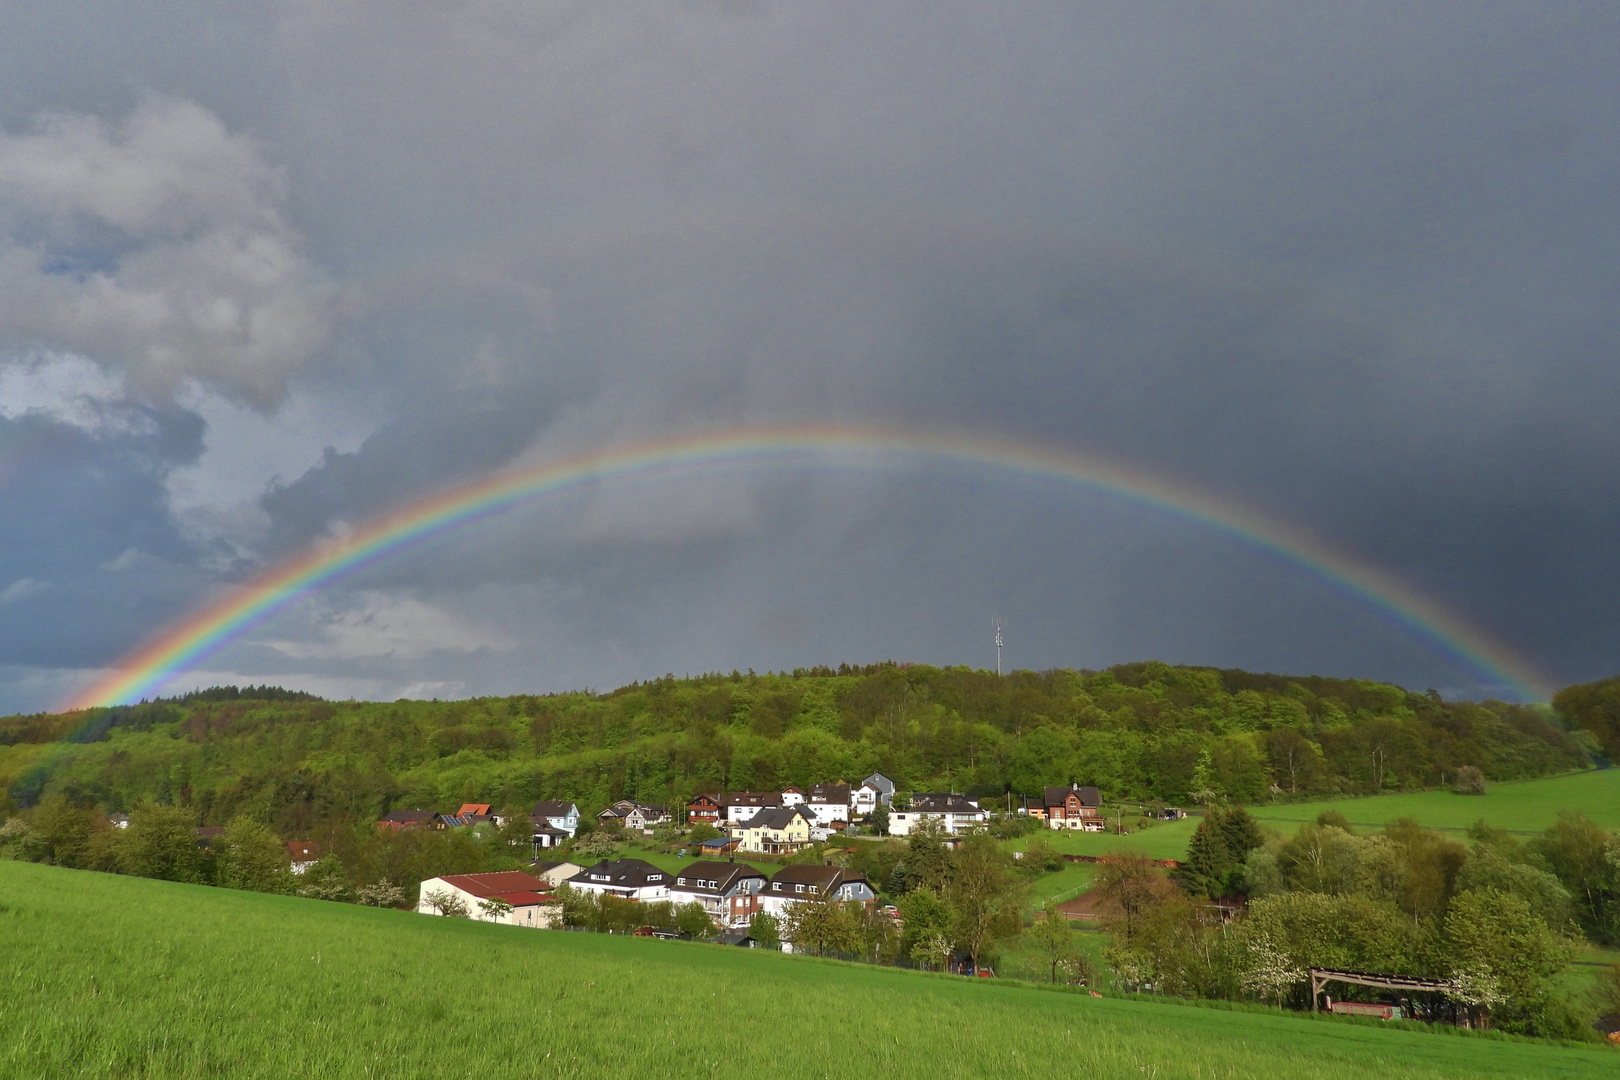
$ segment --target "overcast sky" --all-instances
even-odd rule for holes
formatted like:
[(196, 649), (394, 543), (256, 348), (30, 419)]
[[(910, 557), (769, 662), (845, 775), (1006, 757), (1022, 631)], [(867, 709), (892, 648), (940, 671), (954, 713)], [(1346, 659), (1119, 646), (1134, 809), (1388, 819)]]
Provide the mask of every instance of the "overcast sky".
[[(1620, 671), (1620, 63), (1620, 8), (1611, 3), (797, 4), (736, 0), (661, 4), (20, 0), (0, 36), (0, 712), (49, 708), (220, 590), (425, 491), (522, 462), (660, 433), (793, 420), (988, 432), (1141, 465), (1311, 529), (1424, 589), (1562, 684)], [(1009, 667), (1094, 666), (1140, 659), (1377, 678), (1465, 697), (1510, 691), (1296, 566), (1186, 519), (1095, 493), (980, 470), (877, 463), (865, 468), (748, 468), (617, 482), (532, 504), (371, 568), (255, 627), (174, 687), (254, 680), (361, 698), (559, 691), (685, 672), (894, 660), (993, 667), (990, 617), (1006, 616)]]

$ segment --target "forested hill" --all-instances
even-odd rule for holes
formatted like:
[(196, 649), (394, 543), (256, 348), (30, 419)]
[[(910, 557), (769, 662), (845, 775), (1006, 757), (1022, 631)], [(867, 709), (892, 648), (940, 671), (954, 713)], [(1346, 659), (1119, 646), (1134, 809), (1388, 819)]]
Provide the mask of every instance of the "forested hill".
[(27, 806), (53, 791), (118, 812), (145, 798), (191, 805), (212, 825), (244, 812), (273, 824), (281, 835), (301, 835), (324, 823), (369, 819), (395, 807), (453, 809), (465, 800), (518, 809), (540, 798), (570, 798), (588, 813), (618, 797), (677, 803), (698, 790), (773, 788), (885, 772), (905, 790), (953, 790), (997, 796), (1073, 781), (1099, 786), (1107, 797), (1184, 803), (1206, 790), (1240, 802), (1330, 792), (1362, 792), (1438, 785), (1466, 764), (1499, 781), (1583, 766), (1594, 743), (1547, 707), (1446, 702), (1385, 684), (1139, 663), (1097, 672), (1018, 672), (1005, 677), (965, 668), (883, 665), (661, 679), (608, 692), (425, 702), (326, 702), (284, 692), (207, 692), (182, 699), (71, 714), (0, 719), (0, 780), (11, 808)]

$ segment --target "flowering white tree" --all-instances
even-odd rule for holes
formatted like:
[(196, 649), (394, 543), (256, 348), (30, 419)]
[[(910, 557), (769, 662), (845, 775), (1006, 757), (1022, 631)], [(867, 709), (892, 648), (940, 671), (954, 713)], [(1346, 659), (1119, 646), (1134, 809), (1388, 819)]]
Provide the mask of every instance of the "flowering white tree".
[(441, 916), (456, 918), (469, 918), (469, 912), (466, 904), (456, 895), (440, 890), (431, 890), (423, 895), (423, 900)]

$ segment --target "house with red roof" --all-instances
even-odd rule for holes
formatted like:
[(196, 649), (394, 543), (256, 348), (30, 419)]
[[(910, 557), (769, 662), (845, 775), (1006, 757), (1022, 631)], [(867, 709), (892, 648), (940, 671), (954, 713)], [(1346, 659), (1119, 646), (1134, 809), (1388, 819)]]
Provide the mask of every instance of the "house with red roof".
[(422, 881), (419, 892), (418, 913), (433, 915), (455, 915), (463, 913), (471, 919), (535, 928), (549, 928), (561, 922), (561, 903), (555, 896), (551, 884), (521, 871), (500, 872), (442, 876)]

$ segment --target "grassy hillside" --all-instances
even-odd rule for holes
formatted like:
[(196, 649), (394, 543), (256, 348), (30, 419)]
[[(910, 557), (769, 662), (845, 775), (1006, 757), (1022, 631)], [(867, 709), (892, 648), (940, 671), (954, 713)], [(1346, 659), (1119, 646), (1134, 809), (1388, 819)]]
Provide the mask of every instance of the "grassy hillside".
[(1430, 828), (1463, 831), (1481, 818), (1494, 827), (1520, 832), (1541, 832), (1554, 822), (1561, 811), (1578, 811), (1608, 831), (1620, 831), (1620, 769), (1606, 769), (1561, 776), (1494, 784), (1481, 796), (1461, 796), (1448, 791), (1427, 791), (1277, 805), (1251, 804), (1249, 813), (1267, 825), (1287, 832), (1329, 810), (1341, 813), (1354, 826), (1375, 828), (1398, 818), (1409, 817)]
[(238, 1077), (749, 1077), (784, 1075), (911, 1077), (1003, 1076), (1339, 1078), (1399, 1077), (1608, 1077), (1620, 1060), (1612, 1051), (1434, 1034), (1353, 1022), (1107, 998), (699, 945), (506, 928), (411, 914), (0, 862), (0, 1077)]

